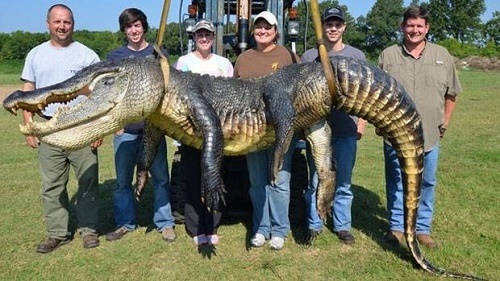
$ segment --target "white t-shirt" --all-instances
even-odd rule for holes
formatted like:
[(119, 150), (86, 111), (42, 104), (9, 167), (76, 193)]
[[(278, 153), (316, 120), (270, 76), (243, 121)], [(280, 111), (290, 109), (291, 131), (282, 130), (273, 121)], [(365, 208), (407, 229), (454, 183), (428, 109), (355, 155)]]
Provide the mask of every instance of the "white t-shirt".
[[(53, 85), (66, 80), (74, 76), (80, 70), (92, 64), (100, 61), (99, 57), (93, 50), (78, 42), (74, 42), (67, 47), (53, 47), (49, 40), (33, 48), (27, 55), (21, 77), (23, 81), (33, 82), (37, 89)], [(55, 103), (49, 105), (42, 113), (47, 116), (52, 116), (57, 108), (64, 104), (59, 103)], [(84, 97), (80, 97), (63, 106), (72, 106), (81, 101)]]
[(182, 56), (181, 56), (175, 64), (174, 68), (183, 71), (190, 71), (194, 73), (202, 74), (206, 74), (214, 76), (231, 77), (233, 76), (233, 67), (231, 63), (227, 58), (214, 54), (212, 54), (210, 58), (206, 60), (200, 59), (192, 52)]

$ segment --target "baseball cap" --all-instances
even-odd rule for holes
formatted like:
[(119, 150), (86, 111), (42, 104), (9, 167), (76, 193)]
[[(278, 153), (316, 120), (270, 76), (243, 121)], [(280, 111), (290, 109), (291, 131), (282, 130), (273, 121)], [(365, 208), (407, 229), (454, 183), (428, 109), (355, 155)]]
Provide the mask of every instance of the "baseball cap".
[(335, 7), (329, 7), (331, 8), (327, 8), (323, 13), (322, 18), (322, 22), (324, 22), (329, 19), (334, 18), (334, 17), (340, 19), (341, 21), (345, 21), (344, 14), (344, 13), (341, 8)]
[(193, 32), (195, 32), (201, 29), (205, 29), (211, 32), (215, 33), (215, 28), (212, 22), (207, 20), (200, 20), (195, 24), (193, 28)]
[(263, 11), (256, 16), (254, 20), (254, 25), (256, 21), (261, 18), (265, 19), (270, 25), (276, 25), (277, 27), (277, 20), (273, 13), (272, 13), (268, 11)]

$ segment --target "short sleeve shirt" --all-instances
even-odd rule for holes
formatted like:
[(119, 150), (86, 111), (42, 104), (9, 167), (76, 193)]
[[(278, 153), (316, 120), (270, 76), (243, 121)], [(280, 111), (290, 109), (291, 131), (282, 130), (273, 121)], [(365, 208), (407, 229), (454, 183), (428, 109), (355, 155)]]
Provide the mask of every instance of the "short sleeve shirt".
[[(34, 83), (37, 89), (53, 85), (57, 83), (62, 82), (74, 76), (77, 72), (86, 67), (100, 61), (99, 57), (93, 50), (78, 42), (74, 42), (66, 47), (53, 47), (49, 40), (33, 48), (27, 55), (21, 76), (21, 80)], [(54, 103), (48, 105), (42, 113), (47, 116), (52, 116), (57, 108), (61, 107), (62, 103)], [(72, 106), (80, 102), (85, 97), (81, 96), (64, 105), (65, 106)]]
[(175, 62), (174, 68), (183, 71), (190, 71), (194, 73), (206, 74), (214, 76), (231, 77), (233, 76), (233, 67), (231, 63), (227, 58), (214, 54), (211, 55), (209, 59), (203, 60), (199, 58), (192, 52), (188, 54), (180, 57), (176, 63)]
[[(332, 107), (331, 113), (329, 117), (329, 124), (332, 129), (333, 133), (332, 132), (333, 137), (338, 138), (350, 137), (357, 136), (357, 124), (358, 118), (347, 114)], [(337, 52), (329, 51), (328, 53), (329, 57), (340, 56), (355, 58), (361, 60), (366, 61), (364, 53), (360, 50), (356, 48), (346, 44), (342, 50)], [(310, 49), (305, 52), (304, 53), (301, 58), (302, 62), (307, 62), (318, 61), (318, 49), (314, 48), (315, 49)]]
[(239, 55), (236, 61), (234, 69), (234, 76), (244, 78), (254, 78), (268, 75), (285, 66), (293, 64), (294, 61), (299, 62), (300, 58), (283, 46), (277, 45), (270, 52), (262, 52), (252, 49), (246, 51)]
[(403, 85), (410, 97), (416, 105), (417, 109), (421, 116), (424, 132), (425, 151), (429, 151), (439, 142), (439, 125), (443, 122), (445, 95), (455, 96), (462, 92), (462, 89), (454, 63), (453, 57), (449, 53), (444, 47), (428, 42), (427, 42), (424, 50), (420, 57), (416, 59), (407, 53), (402, 44), (387, 47), (379, 56), (379, 66), (399, 81)]

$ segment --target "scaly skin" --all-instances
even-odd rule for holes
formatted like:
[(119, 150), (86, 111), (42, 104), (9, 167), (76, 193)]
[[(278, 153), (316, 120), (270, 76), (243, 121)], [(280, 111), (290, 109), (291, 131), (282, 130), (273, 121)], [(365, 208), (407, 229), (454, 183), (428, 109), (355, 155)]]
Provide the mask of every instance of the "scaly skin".
[(29, 92), (14, 92), (4, 100), (4, 107), (11, 112), (21, 109), (37, 112), (51, 102), (69, 100), (79, 88), (87, 87), (92, 91), (87, 101), (70, 109), (59, 112), (50, 121), (31, 123), (21, 127), (22, 134), (39, 136), (46, 143), (69, 149), (83, 147), (93, 141), (120, 129), (126, 124), (143, 120), (147, 121), (144, 143), (144, 150), (139, 167), (144, 175), (154, 157), (157, 140), (164, 134), (185, 144), (202, 150), (202, 193), (207, 206), (216, 210), (223, 199), (224, 187), (220, 174), (220, 163), (222, 155), (240, 155), (266, 148), (275, 143), (275, 155), (271, 173), (275, 176), (281, 167), (283, 156), (289, 146), (294, 133), (301, 134), (310, 142), (319, 177), (318, 196), (318, 211), (324, 219), (332, 203), (335, 174), (332, 165), (331, 133), (326, 121), (332, 107), (362, 118), (373, 124), (394, 147), (401, 163), (404, 181), (405, 227), (405, 236), (414, 259), (424, 269), (432, 273), (447, 276), (473, 279), (473, 276), (451, 273), (435, 267), (424, 259), (415, 237), (415, 228), (423, 165), (423, 141), (421, 119), (414, 105), (401, 85), (389, 75), (368, 63), (344, 57), (334, 57), (332, 63), (338, 92), (331, 96), (321, 64), (317, 63), (296, 64), (281, 69), (269, 76), (256, 79), (239, 79), (210, 77), (170, 69), (166, 87), (159, 61), (151, 58), (131, 58), (116, 62), (102, 62), (84, 70), (71, 79), (54, 86)]

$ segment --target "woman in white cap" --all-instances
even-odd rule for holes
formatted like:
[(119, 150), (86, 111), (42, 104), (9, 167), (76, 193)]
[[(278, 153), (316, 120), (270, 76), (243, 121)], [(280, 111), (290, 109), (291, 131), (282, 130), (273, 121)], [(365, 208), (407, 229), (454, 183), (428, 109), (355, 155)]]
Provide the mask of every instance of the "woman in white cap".
[[(262, 247), (269, 238), (270, 249), (279, 250), (283, 248), (285, 239), (290, 229), (290, 224), (288, 214), (290, 189), (291, 161), (294, 146), (293, 142), (285, 156), (282, 170), (278, 174), (273, 186), (268, 173), (273, 153), (272, 148), (248, 154), (246, 158), (250, 183), (250, 195), (253, 207), (253, 235), (250, 242), (252, 247)], [(300, 61), (300, 58), (284, 47), (276, 44), (279, 37), (276, 17), (267, 10), (258, 14), (254, 19), (253, 34), (256, 44), (253, 48), (242, 53), (237, 59), (234, 70), (234, 77), (250, 78), (268, 75), (280, 68)]]
[[(190, 176), (186, 177), (186, 199), (184, 211), (186, 232), (192, 237), (195, 244), (199, 246), (206, 244), (214, 245), (219, 243), (219, 238), (217, 231), (221, 218), (221, 212), (209, 212), (206, 206), (201, 200), (201, 151), (185, 145), (181, 145), (180, 150), (186, 170), (190, 172)], [(212, 53), (212, 46), (215, 34), (215, 28), (212, 22), (205, 20), (199, 20), (193, 28), (195, 45), (195, 50), (179, 58), (174, 67), (179, 70), (216, 76), (233, 77), (233, 67), (230, 61), (226, 58)]]

